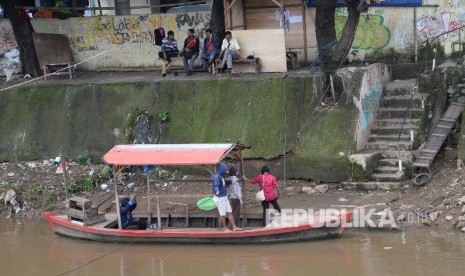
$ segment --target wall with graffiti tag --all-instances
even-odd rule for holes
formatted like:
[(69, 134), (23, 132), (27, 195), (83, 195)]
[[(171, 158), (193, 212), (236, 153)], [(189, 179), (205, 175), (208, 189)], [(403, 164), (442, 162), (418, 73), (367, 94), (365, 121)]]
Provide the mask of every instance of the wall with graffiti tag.
[[(85, 17), (64, 20), (52, 19), (33, 19), (32, 23), (36, 32), (45, 33), (60, 33), (68, 36), (75, 61), (77, 63), (88, 60), (81, 65), (80, 69), (91, 70), (103, 68), (147, 68), (159, 66), (158, 54), (160, 47), (154, 45), (154, 29), (160, 26), (164, 27), (166, 32), (173, 29), (181, 50), (188, 28), (193, 28), (203, 38), (205, 29), (210, 26), (210, 13), (193, 12), (195, 13), (163, 14), (119, 16)], [(2, 20), (0, 26), (0, 53), (2, 48), (9, 48), (16, 46), (12, 30), (8, 20)], [(91, 58), (106, 51), (111, 51), (93, 59)]]

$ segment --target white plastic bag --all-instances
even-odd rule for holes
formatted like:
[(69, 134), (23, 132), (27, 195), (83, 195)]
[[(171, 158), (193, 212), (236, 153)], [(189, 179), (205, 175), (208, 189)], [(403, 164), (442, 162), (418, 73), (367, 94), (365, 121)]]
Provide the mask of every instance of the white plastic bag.
[(256, 200), (260, 202), (265, 200), (265, 197), (264, 192), (265, 191), (261, 190), (255, 194), (255, 196)]

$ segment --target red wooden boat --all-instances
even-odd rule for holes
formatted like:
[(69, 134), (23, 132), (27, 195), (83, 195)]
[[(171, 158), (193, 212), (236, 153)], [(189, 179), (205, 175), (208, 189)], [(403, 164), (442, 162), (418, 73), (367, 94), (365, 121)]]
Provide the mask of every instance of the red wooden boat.
[[(115, 183), (115, 195), (117, 210), (116, 214), (98, 214), (99, 220), (88, 223), (84, 220), (76, 219), (72, 216), (78, 211), (72, 210), (65, 215), (56, 215), (47, 211), (45, 215), (52, 230), (57, 234), (70, 237), (103, 242), (177, 243), (259, 243), (282, 242), (336, 238), (341, 236), (351, 216), (350, 212), (342, 213), (313, 221), (288, 225), (278, 225), (262, 227), (261, 214), (247, 214), (244, 204), (241, 219), (244, 231), (228, 232), (222, 231), (217, 225), (217, 214), (213, 212), (204, 212), (188, 213), (187, 208), (185, 213), (160, 213), (160, 195), (154, 196), (150, 194), (150, 185), (147, 186), (148, 210), (153, 210), (150, 206), (152, 199), (157, 199), (157, 212), (153, 214), (149, 212), (141, 213), (135, 213), (133, 216), (145, 225), (155, 225), (151, 222), (156, 220), (156, 229), (149, 228), (144, 230), (134, 229), (120, 229), (121, 222), (119, 214), (119, 198), (117, 186)], [(243, 167), (242, 152), (245, 146), (237, 144), (196, 144), (178, 145), (126, 145), (116, 146), (104, 156), (105, 161), (113, 166), (115, 176), (126, 166), (154, 164), (159, 165), (190, 165), (215, 166), (218, 162), (231, 157)], [(149, 183), (150, 174), (147, 174), (147, 183)], [(99, 212), (95, 210), (95, 215)]]

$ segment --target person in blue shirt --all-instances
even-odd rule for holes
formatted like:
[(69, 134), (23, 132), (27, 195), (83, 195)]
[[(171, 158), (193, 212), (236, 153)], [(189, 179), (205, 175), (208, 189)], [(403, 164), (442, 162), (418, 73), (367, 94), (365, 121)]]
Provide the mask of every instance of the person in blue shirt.
[(223, 176), (228, 170), (228, 166), (221, 161), (217, 166), (216, 172), (213, 176), (213, 182), (212, 186), (213, 200), (217, 207), (219, 214), (219, 220), (223, 231), (229, 231), (226, 224), (226, 215), (232, 227), (232, 231), (239, 231), (243, 229), (237, 227), (234, 219), (232, 214), (232, 210), (231, 206), (227, 197), (227, 192), (226, 187), (231, 184), (231, 180), (225, 180)]
[(212, 71), (212, 70), (211, 66), (214, 61), (216, 57), (218, 57), (220, 51), (220, 47), (221, 47), (219, 38), (215, 35), (213, 33), (211, 29), (207, 29), (205, 32), (205, 37), (203, 45), (203, 50), (202, 54), (200, 58), (200, 62), (202, 63), (204, 69), (208, 70), (208, 71), (211, 75)]
[(135, 225), (135, 221), (134, 221), (132, 216), (132, 212), (137, 206), (136, 195), (131, 193), (129, 198), (122, 198), (121, 200), (120, 207), (120, 211), (122, 227), (124, 229), (130, 226)]

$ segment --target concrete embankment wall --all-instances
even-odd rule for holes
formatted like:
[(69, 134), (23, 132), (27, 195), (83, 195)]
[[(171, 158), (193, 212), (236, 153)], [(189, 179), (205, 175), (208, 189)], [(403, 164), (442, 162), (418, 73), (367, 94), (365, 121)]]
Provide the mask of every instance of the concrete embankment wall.
[[(0, 95), (0, 160), (19, 160), (51, 158), (57, 155), (62, 147), (68, 156), (74, 157), (87, 151), (95, 157), (99, 157), (116, 144), (130, 142), (135, 119), (146, 110), (151, 117), (151, 135), (154, 140), (158, 133), (159, 113), (167, 112), (168, 120), (160, 143), (217, 143), (240, 141), (253, 147), (245, 152), (245, 157), (249, 159), (248, 171), (252, 173), (267, 159), (276, 174), (281, 175), (283, 171), (284, 136), (289, 154), (287, 168), (288, 177), (312, 179), (325, 182), (345, 180), (351, 176), (357, 177), (360, 172), (354, 172), (347, 156), (356, 151), (357, 139), (364, 133), (359, 125), (367, 110), (359, 110), (353, 99), (363, 99), (363, 91), (370, 82), (362, 81), (367, 74), (381, 74), (385, 65), (376, 65), (365, 69), (357, 69), (353, 76), (354, 85), (348, 86), (346, 80), (338, 107), (318, 109), (313, 117), (308, 121), (324, 90), (321, 86), (321, 76), (304, 75), (284, 78), (280, 77), (206, 80), (191, 80), (103, 84), (40, 86), (11, 90)], [(287, 114), (287, 128), (284, 127), (285, 114)], [(376, 82), (373, 86), (383, 85)]]

